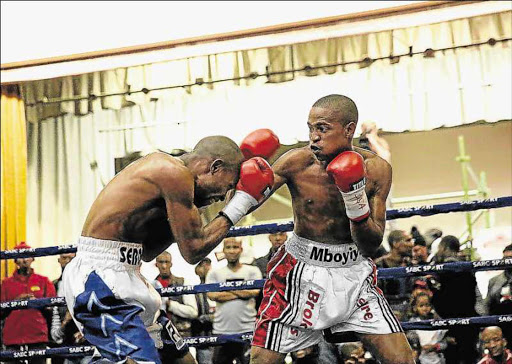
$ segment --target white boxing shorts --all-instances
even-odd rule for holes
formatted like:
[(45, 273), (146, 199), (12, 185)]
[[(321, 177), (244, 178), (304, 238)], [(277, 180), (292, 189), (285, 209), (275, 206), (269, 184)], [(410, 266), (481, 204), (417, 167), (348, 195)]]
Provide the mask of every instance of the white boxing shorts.
[(403, 332), (402, 328), (377, 285), (377, 275), (376, 268), (371, 259), (363, 257), (355, 244), (343, 244), (337, 245), (325, 244), (302, 238), (293, 233), (287, 241), (272, 258), (267, 266), (268, 278), (264, 286), (263, 299), (259, 309), (252, 345), (283, 353), (287, 353), (303, 349), (319, 342), (322, 337), (323, 330), (328, 330), (330, 334), (349, 332), (365, 334), (386, 334)]
[(102, 357), (114, 362), (123, 362), (127, 356), (141, 363), (160, 363), (160, 357), (153, 341), (146, 328), (154, 324), (160, 309), (161, 297), (149, 282), (141, 275), (140, 270), (143, 247), (139, 244), (104, 240), (87, 237), (80, 237), (76, 256), (66, 267), (63, 274), (63, 283), (67, 307), (80, 330), (91, 344), (96, 346)]

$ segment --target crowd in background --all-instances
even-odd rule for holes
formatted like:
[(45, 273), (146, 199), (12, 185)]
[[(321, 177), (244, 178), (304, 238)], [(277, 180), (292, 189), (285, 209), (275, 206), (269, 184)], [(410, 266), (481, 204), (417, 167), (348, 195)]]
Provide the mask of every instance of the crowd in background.
[[(446, 318), (512, 314), (512, 270), (505, 270), (491, 279), (484, 300), (479, 289), (473, 272), (447, 272), (399, 278), (379, 279), (378, 284), (401, 322)], [(252, 331), (262, 292), (257, 289), (207, 293), (164, 298), (161, 307), (183, 336), (204, 336)], [(419, 364), (440, 363), (468, 364), (481, 363), (512, 363), (512, 354), (509, 350), (512, 339), (511, 325), (481, 329), (470, 326), (435, 330), (408, 330), (406, 334)], [(2, 344), (4, 350), (22, 350), (87, 344), (65, 307), (49, 307), (41, 309), (10, 310), (2, 313)], [(470, 260), (470, 254), (455, 236), (445, 235), (438, 229), (431, 229), (422, 234), (415, 226), (410, 231), (391, 230), (386, 241), (372, 258), (378, 268), (386, 268), (445, 263)], [(271, 257), (287, 239), (287, 233), (269, 234), (271, 246), (267, 254), (254, 260), (251, 266), (240, 262), (243, 247), (241, 239), (228, 238), (223, 241), (223, 257), (228, 262), (224, 268), (212, 269), (211, 260), (207, 258), (196, 264), (195, 272), (202, 283), (227, 282), (266, 278), (266, 267)], [(61, 277), (52, 282), (47, 278), (37, 274), (31, 266), (35, 258), (15, 259), (17, 268), (12, 276), (2, 280), (1, 301), (62, 296)], [(295, 363), (377, 363), (361, 343), (356, 341), (336, 344), (323, 341), (317, 345), (292, 353), (287, 360)], [(250, 343), (234, 343), (221, 346), (197, 348), (194, 353), (199, 364), (249, 363)], [(157, 288), (184, 284), (184, 278), (171, 274), (172, 255), (165, 251), (155, 259), (159, 274), (152, 283)], [(52, 358), (52, 363), (74, 364), (87, 363), (91, 357), (71, 358)], [(57, 260), (62, 269), (74, 258), (74, 254), (61, 254)], [(512, 243), (503, 249), (503, 258), (512, 258)], [(24, 362), (44, 363), (46, 359), (31, 359)], [(22, 242), (16, 249), (30, 248)]]

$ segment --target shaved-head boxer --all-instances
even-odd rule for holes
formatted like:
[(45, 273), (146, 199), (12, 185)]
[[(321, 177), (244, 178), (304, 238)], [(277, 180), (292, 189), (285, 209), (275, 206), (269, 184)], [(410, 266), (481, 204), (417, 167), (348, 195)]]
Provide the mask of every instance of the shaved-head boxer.
[(287, 353), (306, 348), (319, 342), (325, 329), (333, 333), (354, 332), (381, 363), (414, 363), (412, 352), (401, 327), (377, 285), (376, 269), (370, 257), (381, 244), (385, 227), (386, 201), (391, 185), (392, 172), (389, 164), (372, 152), (353, 147), (352, 141), (358, 120), (358, 109), (350, 98), (340, 95), (330, 95), (320, 99), (312, 106), (307, 123), (309, 130), (309, 146), (292, 150), (278, 159), (273, 166), (275, 180), (271, 193), (286, 184), (291, 192), (294, 216), (294, 232), (268, 264), (268, 279), (264, 287), (264, 297), (260, 306), (252, 345), (251, 362), (255, 364), (281, 363)]
[[(140, 261), (150, 261), (175, 242), (184, 258), (190, 264), (196, 264), (221, 242), (233, 224), (243, 217), (248, 210), (263, 199), (263, 192), (269, 190), (273, 182), (273, 174), (267, 162), (258, 156), (244, 162), (245, 157), (239, 147), (230, 139), (220, 136), (203, 138), (190, 153), (175, 157), (162, 153), (153, 153), (132, 163), (112, 179), (95, 200), (86, 219), (78, 245), (77, 255), (67, 266), (63, 277), (68, 308), (86, 339), (98, 349), (103, 361), (118, 363), (130, 362), (151, 363), (194, 362), (182, 338), (164, 315), (159, 315), (161, 298), (155, 290), (140, 274)], [(236, 187), (236, 196), (225, 206), (238, 220), (227, 218), (225, 214), (219, 215), (203, 228), (198, 208), (223, 200), (227, 192)]]

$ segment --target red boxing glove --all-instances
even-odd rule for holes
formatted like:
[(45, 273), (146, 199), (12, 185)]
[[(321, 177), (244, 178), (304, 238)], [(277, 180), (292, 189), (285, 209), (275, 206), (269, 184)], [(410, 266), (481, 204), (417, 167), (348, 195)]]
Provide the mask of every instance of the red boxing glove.
[(365, 167), (363, 158), (359, 153), (352, 151), (347, 151), (341, 153), (331, 161), (327, 167), (327, 172), (334, 180), (343, 197), (347, 214), (350, 219), (354, 221), (361, 221), (368, 217), (370, 213), (369, 205), (365, 191)]
[(259, 156), (267, 159), (271, 157), (276, 151), (279, 148), (280, 144), (278, 137), (269, 129), (259, 129), (254, 131), (244, 138), (240, 146), (242, 152), (246, 159), (249, 159), (253, 157)]
[(274, 182), (274, 174), (269, 164), (262, 157), (254, 157), (241, 164), (240, 178), (236, 188), (235, 195), (224, 208), (221, 213), (229, 219), (234, 225), (243, 218), (252, 207), (257, 206), (259, 202), (263, 200), (270, 192)]
[(240, 178), (235, 190), (243, 191), (255, 198), (259, 203), (270, 191), (274, 182), (274, 174), (268, 162), (260, 157), (254, 157), (241, 164)]

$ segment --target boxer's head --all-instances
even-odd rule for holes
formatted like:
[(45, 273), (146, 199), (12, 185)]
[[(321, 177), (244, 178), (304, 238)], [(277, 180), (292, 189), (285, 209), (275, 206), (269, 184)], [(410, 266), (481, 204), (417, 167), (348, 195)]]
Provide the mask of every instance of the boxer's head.
[(227, 192), (235, 187), (239, 177), (241, 163), (245, 160), (243, 155), (237, 144), (227, 137), (219, 136), (210, 136), (199, 141), (192, 152), (180, 157), (194, 176), (195, 181), (194, 202), (196, 206), (201, 207), (206, 206), (218, 201), (224, 200)]
[(316, 101), (310, 111), (308, 121), (310, 148), (317, 159), (323, 162), (329, 162), (341, 152), (352, 149), (352, 140), (357, 125), (358, 117), (358, 111), (354, 102), (348, 97), (341, 95), (328, 95)]

